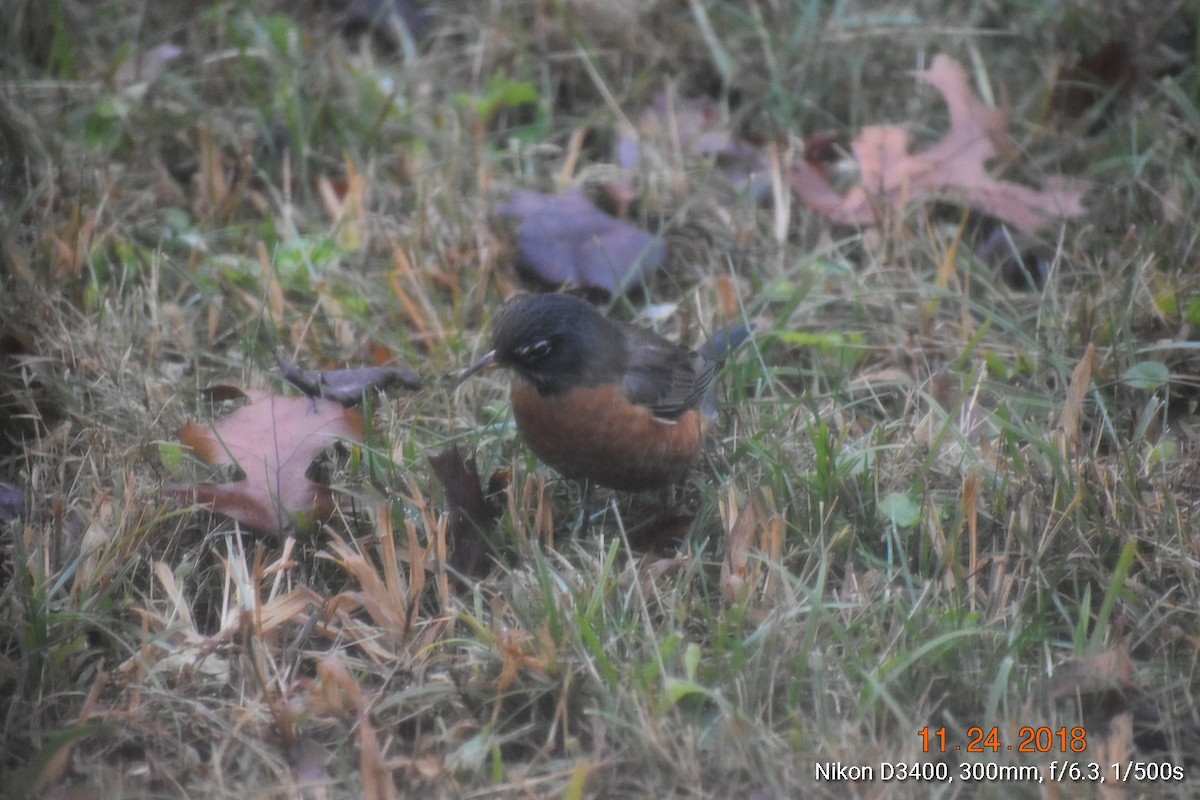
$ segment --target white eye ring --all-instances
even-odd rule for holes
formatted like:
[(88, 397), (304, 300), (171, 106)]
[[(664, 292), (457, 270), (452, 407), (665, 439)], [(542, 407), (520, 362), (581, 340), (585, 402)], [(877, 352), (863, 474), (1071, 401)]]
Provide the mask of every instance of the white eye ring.
[(552, 342), (546, 338), (520, 348), (519, 353), (522, 358), (533, 360), (538, 360), (548, 355), (552, 349)]

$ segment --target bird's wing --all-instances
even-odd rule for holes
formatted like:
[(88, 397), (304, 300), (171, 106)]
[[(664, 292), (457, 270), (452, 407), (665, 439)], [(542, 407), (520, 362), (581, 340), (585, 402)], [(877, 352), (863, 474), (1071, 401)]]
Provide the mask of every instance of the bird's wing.
[(706, 357), (667, 340), (650, 331), (631, 327), (623, 329), (626, 340), (628, 359), (622, 381), (623, 392), (630, 401), (647, 407), (657, 417), (673, 419), (698, 406), (712, 383), (716, 372), (716, 362)]

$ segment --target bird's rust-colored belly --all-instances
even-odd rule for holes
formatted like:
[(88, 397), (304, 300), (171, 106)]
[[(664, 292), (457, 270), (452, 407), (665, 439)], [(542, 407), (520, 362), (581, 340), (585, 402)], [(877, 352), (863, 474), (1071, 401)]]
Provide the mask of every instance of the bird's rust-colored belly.
[(542, 396), (521, 380), (514, 380), (512, 388), (514, 418), (525, 442), (538, 457), (569, 479), (584, 479), (613, 489), (632, 491), (656, 489), (679, 480), (698, 453), (708, 426), (698, 409), (689, 410), (672, 422), (655, 418), (647, 408), (629, 403), (614, 385), (576, 389), (556, 396)]

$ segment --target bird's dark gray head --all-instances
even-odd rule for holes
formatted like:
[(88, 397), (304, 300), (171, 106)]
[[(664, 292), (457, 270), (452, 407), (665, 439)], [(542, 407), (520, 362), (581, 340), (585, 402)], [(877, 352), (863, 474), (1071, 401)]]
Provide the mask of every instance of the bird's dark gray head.
[(625, 344), (620, 329), (584, 300), (565, 294), (542, 294), (518, 300), (505, 308), (494, 323), (492, 337), (492, 358), (496, 364), (513, 370), (543, 394), (556, 394), (578, 386), (595, 385), (619, 377), (625, 364)]

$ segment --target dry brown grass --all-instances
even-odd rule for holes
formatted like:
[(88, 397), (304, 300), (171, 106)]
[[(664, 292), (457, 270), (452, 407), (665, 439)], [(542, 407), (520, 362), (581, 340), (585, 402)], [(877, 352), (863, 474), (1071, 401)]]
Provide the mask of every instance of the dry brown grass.
[[(26, 493), (28, 517), (0, 526), (0, 783), (11, 796), (706, 797), (1188, 797), (1191, 781), (832, 783), (816, 780), (815, 764), (946, 763), (957, 778), (961, 753), (924, 755), (917, 731), (944, 728), (952, 749), (977, 725), (1015, 743), (1021, 727), (1086, 728), (1087, 752), (975, 755), (981, 767), (1142, 762), (1197, 772), (1196, 642), (1200, 641), (1193, 327), (1200, 317), (1194, 222), (1200, 191), (1194, 156), (1200, 78), (1195, 51), (1164, 67), (1160, 47), (1197, 22), (1194, 9), (1062, 4), (917, 2), (911, 9), (805, 3), (445, 4), (413, 54), (342, 36), (325, 4), (7, 2), (0, 109), (0, 476)], [(494, 309), (521, 285), (507, 228), (492, 212), (517, 187), (551, 191), (605, 180), (621, 116), (634, 117), (663, 89), (716, 96), (739, 132), (785, 144), (824, 128), (904, 121), (922, 142), (945, 130), (944, 106), (906, 73), (940, 51), (956, 56), (1010, 108), (1019, 180), (1065, 171), (1094, 181), (1088, 214), (1035, 242), (1052, 269), (1043, 291), (1019, 291), (971, 256), (978, 232), (954, 209), (922, 207), (880, 231), (835, 230), (796, 204), (787, 213), (725, 187), (719, 168), (667, 146), (645, 160), (636, 223), (669, 239), (670, 263), (641, 296), (612, 311), (647, 323), (650, 303), (678, 303), (661, 328), (694, 339), (733, 306), (758, 332), (724, 371), (725, 415), (684, 498), (693, 514), (679, 548), (632, 548), (653, 535), (654, 503), (612, 494), (590, 537), (572, 539), (574, 493), (519, 445), (502, 380), (440, 381), (480, 353)], [(161, 496), (163, 481), (204, 475), (170, 446), (180, 422), (213, 416), (198, 390), (216, 382), (275, 388), (273, 344), (316, 366), (367, 363), (383, 353), (432, 377), (427, 390), (375, 402), (366, 444), (334, 454), (321, 469), (341, 492), (340, 512), (319, 534), (279, 543)], [(512, 557), (462, 588), (437, 566), (447, 544), (440, 492), (425, 458), (452, 443), (474, 451), (483, 473), (513, 469), (497, 536)], [(1047, 109), (1053, 73), (1110, 38), (1129, 39), (1148, 60), (1143, 75), (1072, 129), (1052, 126)], [(477, 115), (493, 74), (530, 82), (541, 102)], [(168, 40), (181, 50), (149, 83), (121, 69)], [(726, 557), (745, 582), (741, 597), (720, 577)]]

